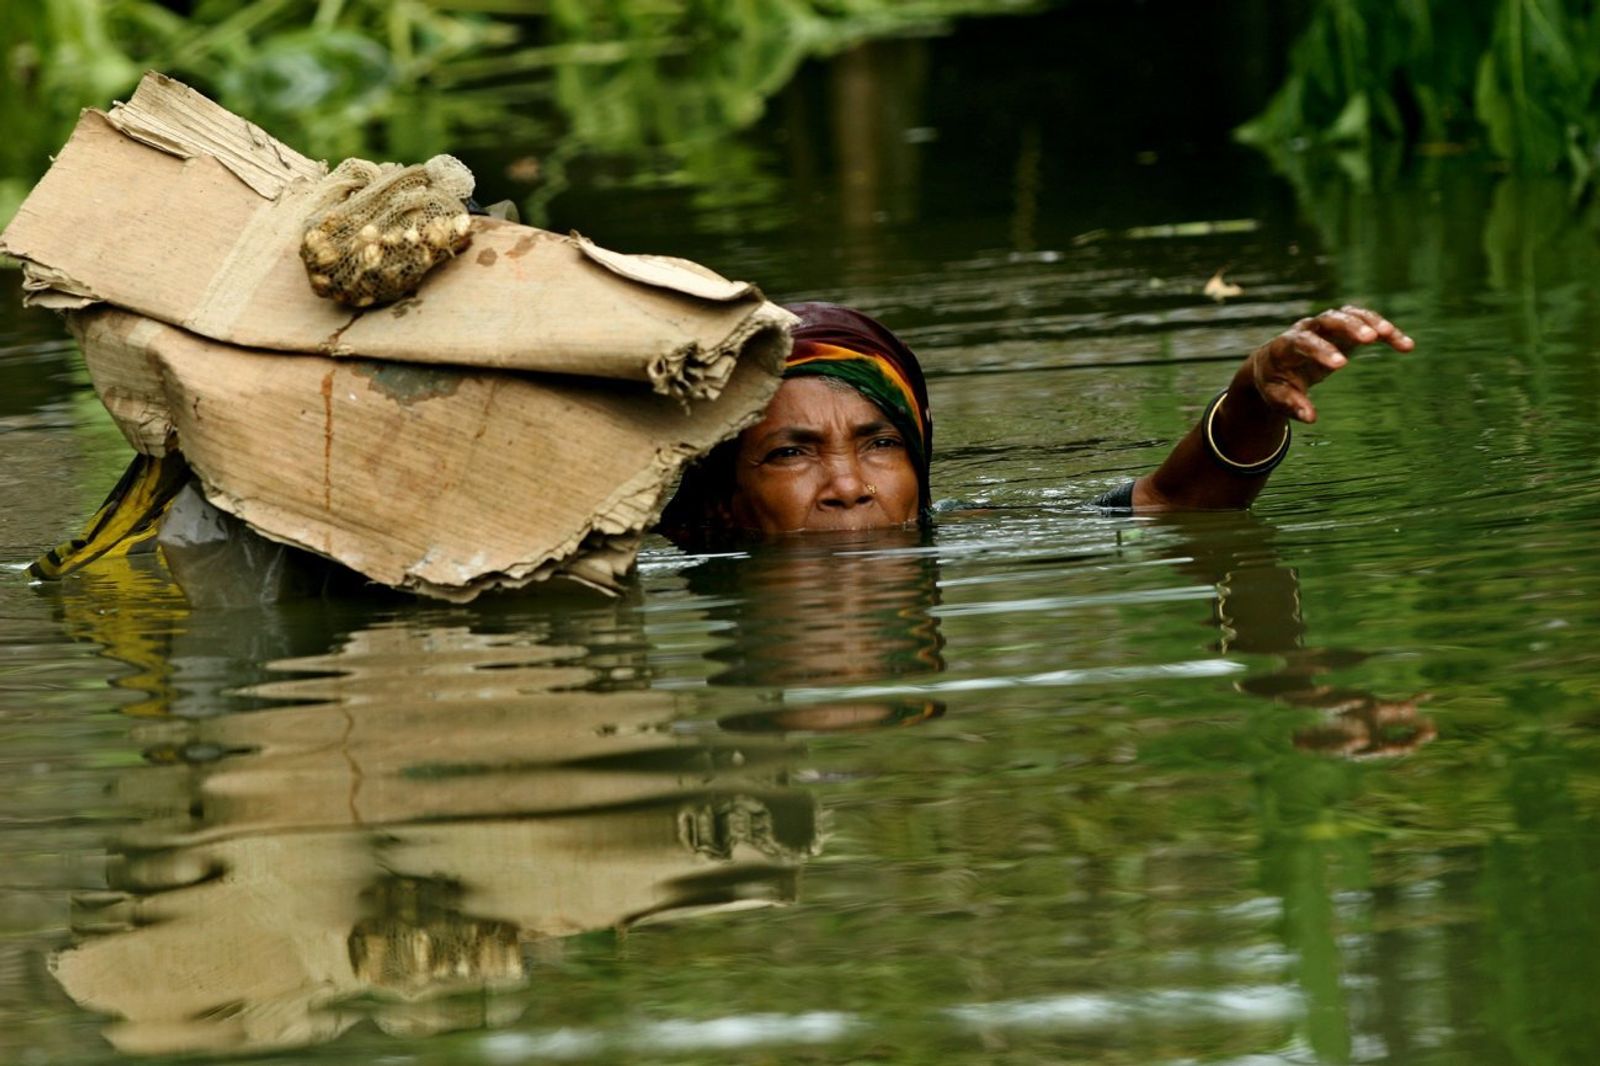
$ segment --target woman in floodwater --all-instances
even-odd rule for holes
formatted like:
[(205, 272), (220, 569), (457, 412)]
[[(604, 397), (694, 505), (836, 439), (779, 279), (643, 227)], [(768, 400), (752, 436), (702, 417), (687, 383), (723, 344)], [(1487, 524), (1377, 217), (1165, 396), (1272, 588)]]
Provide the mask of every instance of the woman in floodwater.
[[(659, 530), (683, 547), (701, 547), (731, 536), (883, 529), (926, 523), (933, 511), (929, 480), (934, 425), (917, 357), (889, 330), (859, 311), (827, 303), (801, 303), (789, 308), (798, 316), (781, 384), (758, 423), (716, 448), (688, 473), (662, 515)], [(1379, 341), (1402, 353), (1414, 348), (1413, 341), (1380, 314), (1348, 305), (1303, 319), (1254, 351), (1156, 470), (1098, 497), (1096, 505), (1119, 512), (1247, 508), (1290, 448), (1289, 420), (1315, 421), (1309, 389), (1346, 364), (1349, 350)], [(340, 588), (360, 589), (366, 582), (348, 571), (260, 538), (202, 501), (187, 521), (237, 527), (223, 542), (223, 557), (202, 551), (197, 565), (208, 572), (205, 591), (176, 576), (192, 599), (213, 606), (268, 602)], [(132, 466), (82, 535), (47, 553), (28, 568), (35, 579), (55, 579), (112, 550), (152, 542), (191, 474), (183, 463)], [(179, 572), (177, 549), (164, 543), (166, 564)], [(218, 571), (238, 580), (216, 581)]]
[[(855, 530), (902, 526), (929, 517), (933, 422), (921, 369), (913, 353), (886, 327), (854, 309), (825, 303), (801, 303), (787, 308), (798, 316), (782, 384), (759, 422), (718, 448), (689, 473), (663, 516), (662, 531), (681, 543), (699, 542), (718, 533), (771, 534), (802, 531)], [(1415, 343), (1382, 315), (1348, 304), (1299, 321), (1251, 353), (1194, 426), (1157, 469), (1098, 498), (1098, 505), (1123, 511), (1247, 508), (1290, 448), (1289, 420), (1316, 421), (1308, 390), (1347, 363), (1347, 352), (1379, 341), (1400, 352), (1411, 351)]]

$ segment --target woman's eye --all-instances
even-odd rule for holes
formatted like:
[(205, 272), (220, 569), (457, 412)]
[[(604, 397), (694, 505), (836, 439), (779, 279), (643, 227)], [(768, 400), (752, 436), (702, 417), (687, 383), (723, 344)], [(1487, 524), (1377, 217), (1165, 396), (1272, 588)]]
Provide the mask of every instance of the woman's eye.
[(900, 438), (892, 436), (877, 437), (872, 440), (870, 446), (875, 449), (894, 448), (899, 448), (903, 447), (903, 443)]
[(769, 462), (800, 457), (803, 453), (801, 448), (794, 446), (784, 446), (769, 451), (764, 457), (763, 462)]

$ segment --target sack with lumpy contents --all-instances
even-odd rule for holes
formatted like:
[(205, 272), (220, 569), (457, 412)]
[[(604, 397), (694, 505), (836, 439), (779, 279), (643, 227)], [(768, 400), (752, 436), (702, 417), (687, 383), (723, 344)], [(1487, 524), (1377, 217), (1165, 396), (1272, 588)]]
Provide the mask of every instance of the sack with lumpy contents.
[(318, 295), (358, 309), (395, 301), (414, 293), (429, 269), (458, 253), (470, 242), (470, 218), (465, 202), (474, 190), (474, 177), (465, 165), (450, 155), (439, 155), (420, 165), (377, 164), (357, 158), (346, 159), (319, 184), (317, 203), (302, 239), (300, 254), (313, 289)]

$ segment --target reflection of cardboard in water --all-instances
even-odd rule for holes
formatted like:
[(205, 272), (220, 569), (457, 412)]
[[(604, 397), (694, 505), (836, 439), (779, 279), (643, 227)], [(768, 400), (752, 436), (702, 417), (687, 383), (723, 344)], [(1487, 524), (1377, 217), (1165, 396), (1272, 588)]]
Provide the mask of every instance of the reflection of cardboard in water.
[(794, 898), (793, 873), (751, 846), (736, 845), (737, 864), (718, 863), (681, 846), (678, 833), (684, 812), (669, 804), (587, 817), (387, 831), (381, 849), (362, 831), (248, 837), (182, 853), (174, 875), (192, 875), (195, 862), (222, 872), (196, 885), (165, 885), (161, 861), (138, 864), (139, 893), (92, 914), (92, 928), (102, 932), (56, 958), (54, 972), (68, 993), (81, 1004), (125, 1019), (107, 1033), (122, 1050), (144, 1052), (287, 1046), (331, 1038), (356, 1019), (328, 1009), (336, 1002), (379, 987), (398, 994), (423, 995), (516, 982), (522, 975), (519, 954), (513, 964), (503, 935), (435, 980), (389, 980), (373, 957), (372, 921), (359, 903), (364, 890), (384, 876), (449, 877), (465, 885), (465, 913), (489, 917), (462, 925), (515, 930), (518, 939), (561, 936), (638, 920), (770, 904)]
[[(158, 822), (135, 829), (113, 865), (113, 894), (79, 898), (75, 927), (87, 939), (55, 958), (54, 973), (75, 1001), (121, 1017), (106, 1033), (121, 1050), (138, 1053), (268, 1049), (331, 1039), (365, 1014), (337, 1005), (366, 991), (413, 1000), (522, 981), (520, 942), (643, 921), (778, 903), (794, 898), (797, 863), (817, 847), (817, 825), (811, 797), (765, 781), (761, 766), (784, 749), (758, 740), (741, 761), (656, 727), (672, 715), (671, 697), (648, 692), (547, 691), (591, 679), (590, 671), (561, 663), (575, 652), (453, 629), (391, 627), (364, 631), (338, 653), (278, 664), (297, 671), (343, 671), (259, 686), (256, 695), (335, 697), (331, 702), (150, 727), (159, 734), (189, 728), (197, 741), (220, 751), (250, 751), (205, 766), (146, 768), (125, 777), (144, 809), (199, 812), (200, 824), (163, 832)], [(393, 1007), (379, 1011), (386, 1028), (463, 1023), (450, 1009)], [(436, 885), (432, 905), (408, 904), (411, 883)]]
[(93, 937), (53, 959), (53, 973), (78, 1003), (125, 1019), (107, 1027), (106, 1036), (122, 1051), (145, 1054), (190, 1050), (287, 1046), (330, 1039), (355, 1021), (321, 1009), (334, 1000), (355, 991), (343, 934), (359, 919), (358, 896), (372, 875), (370, 866), (350, 862), (354, 841), (336, 836), (299, 836), (252, 840), (204, 852), (201, 858), (227, 868), (225, 876), (191, 888), (176, 888), (148, 898), (94, 911), (94, 929), (125, 927), (123, 931)]
[(254, 686), (246, 694), (262, 698), (328, 701), (189, 723), (170, 723), (145, 730), (146, 740), (199, 744), (214, 751), (251, 752), (249, 757), (219, 761), (196, 786), (183, 770), (174, 770), (168, 810), (187, 811), (192, 788), (206, 813), (202, 824), (175, 836), (170, 826), (149, 825), (133, 831), (128, 840), (168, 846), (260, 832), (279, 832), (498, 815), (546, 815), (646, 802), (696, 791), (738, 762), (746, 781), (782, 747), (769, 738), (748, 738), (735, 747), (713, 746), (662, 727), (676, 715), (675, 697), (654, 691), (592, 692), (578, 689), (595, 678), (590, 669), (561, 663), (582, 649), (541, 646), (449, 627), (425, 631), (393, 626), (360, 632), (335, 654), (277, 663), (279, 669), (307, 675)]
[(518, 928), (508, 922), (473, 918), (462, 913), (459, 884), (439, 879), (395, 875), (383, 879), (363, 894), (367, 915), (356, 924), (349, 937), (350, 960), (358, 978), (374, 986), (407, 995), (425, 994), (435, 988), (474, 979), (489, 983), (518, 981), (524, 972)]
[[(758, 768), (769, 745), (756, 741), (731, 750), (703, 747), (671, 734), (640, 728), (670, 712), (672, 702), (653, 694), (534, 694), (503, 703), (384, 704), (349, 708), (335, 715), (326, 707), (298, 708), (221, 720), (200, 732), (200, 743), (223, 751), (256, 751), (255, 755), (218, 762), (198, 786), (206, 823), (176, 840), (169, 830), (156, 829), (151, 842), (195, 843), (243, 834), (362, 826), (427, 819), (459, 819), (498, 814), (545, 815), (642, 802), (700, 787), (733, 762), (744, 762), (747, 773)], [(191, 788), (188, 776), (176, 772), (172, 781), (179, 789)], [(145, 831), (135, 830), (131, 838), (143, 842)]]
[[(387, 876), (447, 877), (464, 885), (463, 910), (484, 925), (514, 927), (519, 940), (562, 936), (629, 923), (786, 902), (795, 896), (794, 870), (748, 845), (735, 846), (733, 863), (720, 862), (681, 845), (679, 806), (668, 804), (568, 818), (411, 828), (385, 827), (381, 847), (367, 831), (319, 832), (251, 836), (181, 853), (180, 877), (198, 864), (223, 872), (196, 885), (167, 886), (156, 861), (138, 869), (139, 891), (88, 916), (98, 934), (56, 957), (52, 968), (64, 988), (79, 1004), (123, 1018), (106, 1033), (121, 1050), (140, 1053), (284, 1047), (330, 1039), (360, 1017), (331, 1009), (338, 1002), (371, 991), (426, 997), (458, 990), (515, 984), (523, 978), (519, 953), (514, 968), (504, 946), (472, 956), (485, 965), (453, 969), (440, 980), (386, 981), (371, 957), (371, 921), (360, 900), (369, 887)], [(352, 936), (364, 944), (352, 954)]]

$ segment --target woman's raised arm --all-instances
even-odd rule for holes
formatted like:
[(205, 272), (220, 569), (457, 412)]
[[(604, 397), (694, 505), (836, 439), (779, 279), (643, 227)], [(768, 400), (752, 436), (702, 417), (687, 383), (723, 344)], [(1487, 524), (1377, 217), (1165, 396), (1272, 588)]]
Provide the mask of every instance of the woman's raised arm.
[(1200, 509), (1237, 509), (1249, 506), (1289, 447), (1289, 419), (1310, 423), (1318, 416), (1308, 394), (1311, 387), (1348, 364), (1348, 353), (1363, 345), (1381, 342), (1399, 352), (1412, 351), (1415, 342), (1377, 312), (1350, 305), (1301, 320), (1247, 356), (1226, 390), (1209, 404), (1196, 426), (1176, 444), (1160, 468), (1134, 483), (1132, 500), (1135, 510)]

